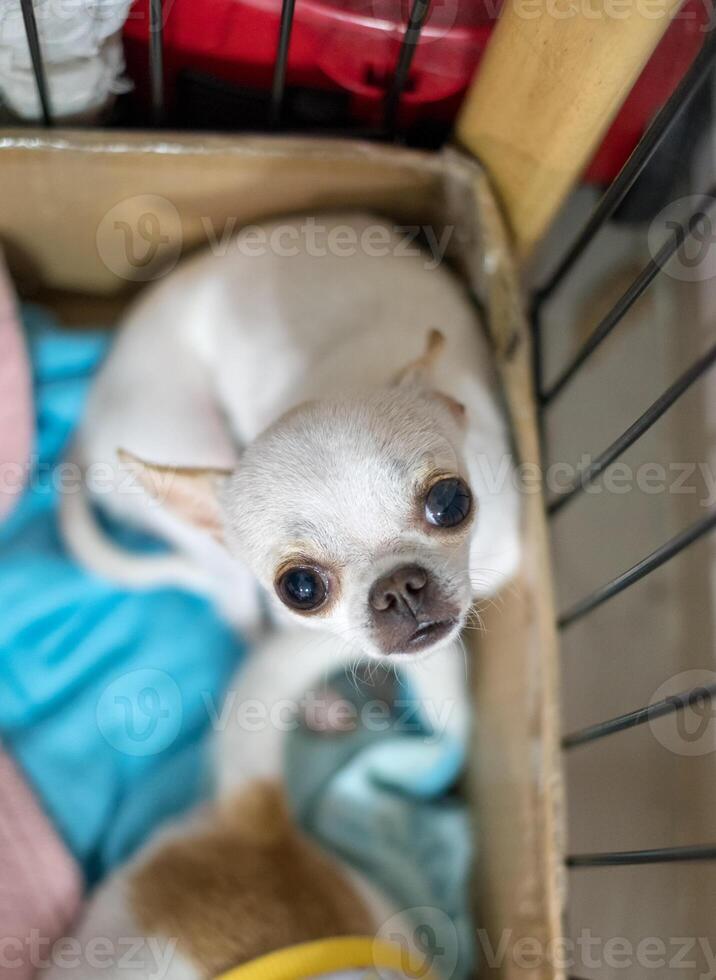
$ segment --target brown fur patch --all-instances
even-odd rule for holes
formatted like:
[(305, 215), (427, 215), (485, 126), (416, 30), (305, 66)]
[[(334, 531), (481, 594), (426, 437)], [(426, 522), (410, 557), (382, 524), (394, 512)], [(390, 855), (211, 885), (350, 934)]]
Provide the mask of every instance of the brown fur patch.
[(177, 939), (179, 949), (192, 960), (204, 976), (213, 977), (230, 968), (277, 949), (305, 941), (351, 934), (372, 934), (375, 927), (366, 904), (340, 869), (293, 825), (280, 789), (268, 783), (256, 784), (233, 801), (216, 808), (205, 829), (165, 844), (134, 874), (130, 882), (130, 904), (139, 924), (147, 934)]

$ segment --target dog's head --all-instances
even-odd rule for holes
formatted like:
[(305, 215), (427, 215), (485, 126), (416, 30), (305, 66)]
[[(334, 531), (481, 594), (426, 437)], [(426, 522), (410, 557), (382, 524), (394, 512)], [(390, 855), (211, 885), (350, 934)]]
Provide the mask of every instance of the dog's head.
[(444, 341), (440, 333), (432, 331), (425, 355), (402, 371), (395, 383), (363, 395), (302, 404), (282, 417), (244, 450), (235, 471), (172, 470), (130, 460), (144, 486), (174, 511), (218, 537), (252, 569), (277, 604), (303, 623), (330, 629), (366, 653), (381, 656), (417, 655), (453, 640), (463, 624), (470, 605), (469, 556), (470, 530), (477, 512), (462, 457), (465, 423), (463, 406), (430, 386), (430, 369)]

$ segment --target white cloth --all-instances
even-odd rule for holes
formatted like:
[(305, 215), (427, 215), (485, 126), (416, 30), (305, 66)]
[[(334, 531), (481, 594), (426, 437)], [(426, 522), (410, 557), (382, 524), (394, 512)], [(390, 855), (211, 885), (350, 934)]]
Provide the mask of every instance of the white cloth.
[[(53, 115), (58, 117), (81, 113), (102, 107), (113, 94), (128, 90), (130, 84), (123, 78), (124, 62), (120, 33), (129, 11), (131, 0), (38, 0), (34, 5), (35, 14)], [(1, 0), (0, 5), (0, 96), (13, 112), (26, 119), (40, 118), (40, 106), (21, 9), (20, 0)]]

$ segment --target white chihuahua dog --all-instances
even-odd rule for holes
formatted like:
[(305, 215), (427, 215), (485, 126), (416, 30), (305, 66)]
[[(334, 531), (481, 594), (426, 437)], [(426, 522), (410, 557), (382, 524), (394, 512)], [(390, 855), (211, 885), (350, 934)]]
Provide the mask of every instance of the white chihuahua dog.
[(318, 253), (301, 242), (301, 218), (266, 226), (264, 240), (275, 241), (279, 229), (289, 229), (295, 248), (246, 255), (237, 247), (220, 256), (202, 254), (143, 295), (131, 312), (94, 386), (75, 448), (92, 499), (114, 515), (163, 536), (180, 555), (140, 557), (121, 552), (99, 531), (84, 493), (65, 494), (62, 512), (63, 533), (77, 558), (101, 574), (135, 587), (179, 582), (212, 594), (227, 617), (248, 627), (260, 611), (255, 581), (293, 618), (338, 634), (361, 651), (374, 656), (415, 656), (451, 642), (462, 628), (474, 597), (490, 595), (512, 575), (518, 562), (518, 495), (512, 483), (507, 427), (496, 398), (491, 360), (480, 319), (467, 291), (450, 272), (417, 252), (407, 255), (397, 231), (378, 217), (338, 214), (320, 218), (328, 233), (348, 228), (355, 243), (379, 231), (391, 254), (356, 248), (348, 258), (343, 248)]
[[(295, 826), (285, 799), (285, 740), (292, 723), (301, 723), (300, 703), (308, 692), (319, 695), (336, 670), (349, 665), (334, 636), (301, 630), (275, 632), (264, 640), (230, 686), (216, 737), (216, 799), (158, 834), (129, 862), (106, 880), (90, 898), (75, 937), (83, 954), (73, 968), (58, 960), (43, 976), (53, 980), (206, 980), (275, 952), (285, 957), (273, 970), (255, 970), (252, 975), (299, 977), (323, 975), (330, 960), (330, 976), (346, 976), (343, 970), (384, 967), (395, 974), (395, 952), (371, 940), (385, 933), (404, 950), (413, 951), (414, 925), (401, 915), (401, 908), (338, 855), (325, 853)], [(404, 664), (411, 695), (426, 717), (439, 717), (454, 737), (464, 740), (466, 720), (463, 664), (457, 650), (447, 646), (428, 661), (439, 665), (440, 692), (433, 687), (435, 671), (412, 659)], [(297, 968), (291, 953), (296, 948), (310, 952), (316, 962)], [(407, 972), (411, 976), (426, 976), (425, 971)]]

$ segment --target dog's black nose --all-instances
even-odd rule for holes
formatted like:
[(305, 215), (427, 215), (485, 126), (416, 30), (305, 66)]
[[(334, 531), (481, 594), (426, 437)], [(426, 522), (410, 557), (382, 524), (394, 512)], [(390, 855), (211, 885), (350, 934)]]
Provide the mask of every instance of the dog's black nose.
[(376, 581), (371, 588), (369, 595), (369, 603), (372, 609), (378, 613), (391, 611), (399, 612), (402, 606), (415, 616), (419, 610), (422, 600), (421, 594), (428, 583), (428, 573), (418, 565), (406, 565), (393, 570)]
[(446, 637), (458, 623), (459, 609), (452, 598), (447, 598), (438, 582), (427, 570), (416, 564), (398, 567), (375, 581), (369, 592), (368, 599), (372, 620), (374, 639), (379, 650), (386, 655), (401, 653), (415, 653), (426, 649)]

